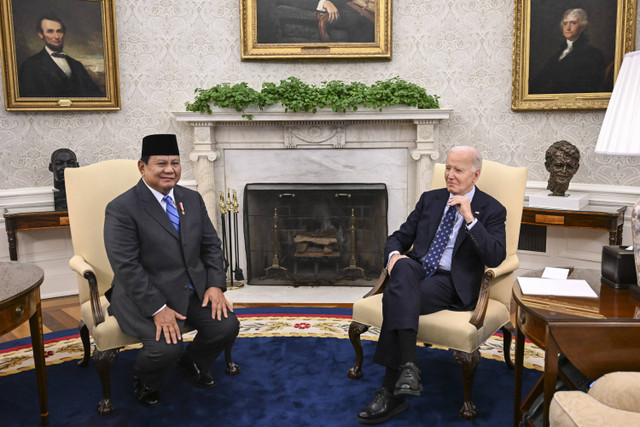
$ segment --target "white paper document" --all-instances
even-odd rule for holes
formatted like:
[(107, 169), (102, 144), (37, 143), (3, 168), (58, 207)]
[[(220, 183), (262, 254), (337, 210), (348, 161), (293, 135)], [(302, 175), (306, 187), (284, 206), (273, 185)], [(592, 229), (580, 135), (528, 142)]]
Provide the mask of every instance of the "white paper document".
[(565, 268), (545, 267), (541, 277), (548, 279), (559, 279), (563, 280), (567, 279), (570, 270)]
[(569, 297), (578, 297), (597, 298), (597, 295), (585, 280), (573, 279), (553, 279), (529, 277), (518, 277), (518, 281), (523, 294), (528, 295), (564, 296)]

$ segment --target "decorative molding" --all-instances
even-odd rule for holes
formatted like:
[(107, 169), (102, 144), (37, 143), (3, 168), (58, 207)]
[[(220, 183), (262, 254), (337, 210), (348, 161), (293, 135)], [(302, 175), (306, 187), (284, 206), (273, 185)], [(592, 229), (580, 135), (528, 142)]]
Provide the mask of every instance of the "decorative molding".
[[(268, 107), (263, 110), (245, 111), (245, 114), (251, 114), (251, 120), (242, 114), (230, 109), (213, 108), (213, 114), (205, 115), (199, 113), (173, 112), (178, 123), (187, 123), (193, 130), (193, 151), (190, 158), (196, 159), (195, 172), (199, 192), (203, 195), (226, 189), (226, 183), (215, 183), (215, 177), (226, 177), (224, 150), (232, 149), (251, 150), (312, 148), (316, 149), (337, 148), (349, 150), (379, 148), (406, 148), (416, 163), (409, 170), (410, 194), (405, 195), (407, 212), (420, 195), (429, 188), (434, 160), (438, 158), (438, 127), (449, 118), (453, 111), (449, 109), (420, 109), (403, 106), (396, 106), (379, 110), (363, 109), (341, 113), (328, 110), (321, 110), (315, 113), (303, 112), (285, 112), (282, 107)], [(205, 200), (214, 224), (218, 219), (211, 214), (215, 211), (215, 199)], [(203, 153), (211, 153), (219, 149), (223, 154), (208, 157), (209, 162), (202, 162)], [(257, 126), (261, 130), (256, 133)]]
[(300, 145), (314, 148), (331, 145), (335, 148), (345, 148), (345, 133), (344, 126), (328, 123), (313, 123), (306, 126), (291, 126), (285, 125), (284, 128), (285, 135), (284, 142), (286, 148), (296, 148)]
[(262, 111), (258, 109), (245, 109), (245, 115), (252, 115), (250, 120), (240, 113), (230, 109), (212, 108), (213, 114), (206, 114), (186, 112), (172, 112), (178, 122), (185, 122), (194, 127), (201, 127), (215, 124), (250, 124), (254, 125), (258, 123), (281, 124), (287, 123), (306, 124), (314, 124), (320, 122), (365, 122), (388, 123), (394, 121), (398, 123), (433, 124), (441, 120), (448, 120), (454, 109), (420, 109), (403, 106), (389, 107), (382, 110), (362, 108), (356, 111), (334, 112), (328, 109), (320, 109), (316, 113), (308, 112), (285, 112), (282, 107), (266, 108)]

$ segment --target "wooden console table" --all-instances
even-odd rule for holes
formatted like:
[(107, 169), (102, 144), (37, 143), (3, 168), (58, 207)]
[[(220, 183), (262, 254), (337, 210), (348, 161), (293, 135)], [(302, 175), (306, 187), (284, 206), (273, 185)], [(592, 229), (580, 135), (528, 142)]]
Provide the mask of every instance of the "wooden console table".
[(20, 231), (41, 229), (64, 228), (69, 228), (69, 221), (67, 211), (55, 211), (48, 207), (31, 209), (5, 208), (4, 213), (5, 224), (9, 245), (10, 259), (14, 261), (18, 260), (17, 251), (17, 243), (16, 232)]
[(522, 217), (522, 224), (590, 229), (609, 231), (609, 245), (622, 245), (622, 236), (626, 206), (618, 207), (612, 207), (588, 205), (579, 210), (560, 210), (549, 208), (529, 207), (528, 202), (524, 205)]
[[(521, 426), (522, 414), (529, 410), (537, 397), (543, 393), (543, 426), (549, 426), (549, 409), (559, 374), (558, 354), (563, 354), (580, 372), (592, 380), (610, 372), (640, 370), (640, 317), (640, 300), (634, 299), (628, 289), (615, 289), (601, 282), (600, 269), (570, 269), (569, 279), (584, 279), (597, 294), (598, 298), (587, 298), (523, 295), (517, 280), (513, 287), (513, 298), (516, 310), (515, 377), (514, 402), (514, 427)], [(525, 337), (545, 352), (544, 373), (523, 402), (522, 399), (522, 378)], [(525, 274), (525, 276), (540, 277), (542, 270)], [(524, 425), (532, 425), (527, 420)]]

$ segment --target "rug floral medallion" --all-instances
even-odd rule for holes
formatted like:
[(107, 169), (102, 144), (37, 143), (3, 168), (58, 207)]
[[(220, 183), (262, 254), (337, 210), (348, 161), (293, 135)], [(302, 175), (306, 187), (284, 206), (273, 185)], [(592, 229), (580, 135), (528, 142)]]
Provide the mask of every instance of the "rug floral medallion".
[[(316, 337), (348, 339), (348, 331), (352, 316), (347, 315), (321, 314), (306, 315), (302, 314), (238, 314), (241, 323), (239, 337), (243, 338), (262, 337)], [(67, 337), (45, 340), (45, 355), (47, 365), (58, 364), (72, 360), (78, 360), (82, 358), (83, 352), (82, 344), (78, 334)], [(19, 372), (30, 370), (34, 368), (31, 344), (0, 350), (0, 376), (10, 375)], [(503, 340), (501, 334), (495, 334), (480, 347), (481, 357), (503, 361)], [(524, 364), (526, 368), (544, 371), (544, 351), (527, 341), (525, 345)], [(380, 330), (373, 327), (361, 335), (361, 339), (376, 341)], [(195, 331), (184, 335), (184, 341), (190, 341), (194, 337)], [(122, 351), (140, 348), (140, 344), (125, 347)], [(440, 349), (447, 350), (440, 347), (431, 347)]]

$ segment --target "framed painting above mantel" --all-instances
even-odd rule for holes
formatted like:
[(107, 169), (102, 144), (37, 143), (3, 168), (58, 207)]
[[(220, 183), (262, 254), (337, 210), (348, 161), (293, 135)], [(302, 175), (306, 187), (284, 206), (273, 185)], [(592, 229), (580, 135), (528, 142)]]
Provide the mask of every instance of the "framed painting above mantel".
[(339, 58), (362, 58), (391, 59), (391, 0), (240, 0), (241, 31), (241, 56), (243, 60), (252, 59)]
[(607, 108), (615, 80), (625, 54), (634, 50), (637, 6), (637, 0), (515, 0), (512, 94), (512, 111), (541, 110), (598, 110)]
[(120, 101), (114, 0), (0, 0), (0, 16), (2, 23), (1, 40), (5, 106), (7, 111), (67, 111), (90, 110), (120, 110)]

